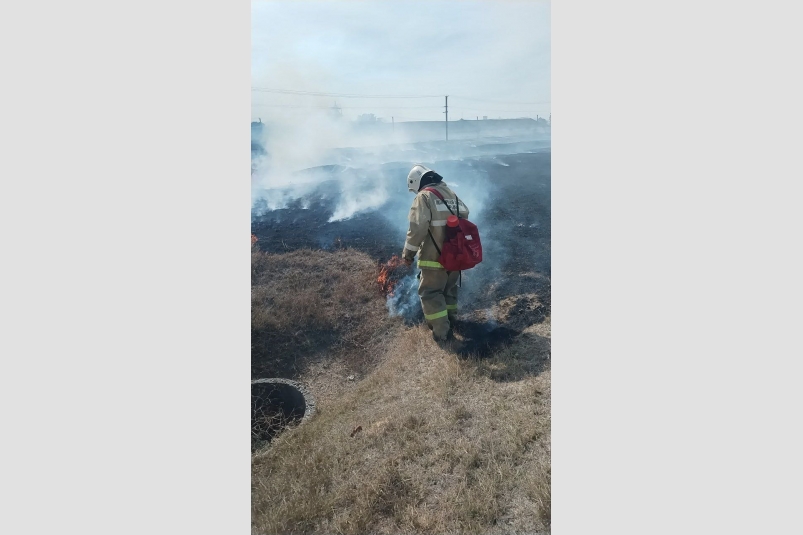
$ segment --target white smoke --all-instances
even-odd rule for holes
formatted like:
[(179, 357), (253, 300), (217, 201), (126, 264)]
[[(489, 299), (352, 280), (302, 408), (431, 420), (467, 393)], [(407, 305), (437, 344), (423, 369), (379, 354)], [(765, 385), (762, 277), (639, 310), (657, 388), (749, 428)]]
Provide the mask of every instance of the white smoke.
[(419, 313), (421, 309), (417, 292), (417, 279), (415, 275), (408, 275), (399, 281), (394, 289), (393, 294), (388, 296), (386, 303), (390, 316), (401, 316), (408, 319)]
[(371, 185), (372, 189), (365, 189), (366, 185), (356, 184), (352, 182), (345, 182), (341, 183), (341, 193), (340, 200), (329, 220), (331, 222), (347, 219), (358, 213), (376, 210), (388, 201), (389, 195), (386, 182), (382, 181), (377, 181)]
[[(414, 196), (406, 189), (406, 176), (414, 163), (421, 163), (439, 173), (470, 210), (469, 219), (479, 226), (485, 252), (483, 263), (464, 274), (460, 302), (487, 305), (485, 296), (495, 293), (495, 282), (507, 278), (501, 267), (518, 252), (510, 249), (508, 237), (522, 219), (502, 223), (497, 212), (489, 213), (487, 207), (492, 200), (503, 211), (507, 200), (499, 195), (499, 177), (494, 173), (509, 166), (509, 154), (539, 151), (542, 143), (548, 147), (550, 140), (536, 135), (529, 140), (503, 138), (422, 142), (408, 139), (406, 143), (391, 143), (391, 125), (356, 126), (319, 114), (299, 122), (267, 120), (264, 144), (267, 154), (258, 164), (253, 176), (253, 216), (283, 208), (323, 210), (323, 221), (333, 225), (370, 211), (386, 222), (383, 242), (377, 246), (402, 252), (408, 225), (408, 215)], [(387, 301), (389, 314), (412, 320), (420, 313), (415, 274), (403, 278)], [(332, 248), (338, 231), (322, 227), (316, 242), (323, 249)], [(275, 224), (294, 215), (278, 213), (270, 217)], [(373, 215), (365, 220), (369, 224), (382, 223)], [(366, 229), (366, 235), (377, 236)], [(528, 220), (529, 228), (535, 224)]]
[[(330, 110), (321, 109), (288, 115), (277, 114), (268, 118), (263, 124), (261, 139), (256, 140), (265, 150), (252, 161), (252, 205), (256, 211), (287, 208), (291, 202), (301, 198), (304, 205), (309, 206), (308, 197), (322, 183), (329, 182), (335, 185), (337, 199), (329, 222), (339, 221), (403, 200), (402, 224), (412, 199), (406, 192), (405, 176), (415, 162), (424, 163), (444, 176), (446, 183), (460, 189), (458, 193), (470, 207), (472, 215), (479, 214), (490, 185), (481, 160), (489, 160), (500, 165), (508, 165), (499, 159), (499, 155), (529, 150), (550, 143), (539, 131), (532, 131), (529, 138), (520, 133), (514, 138), (499, 137), (506, 127), (500, 126), (491, 138), (424, 141), (440, 128), (437, 123), (400, 123), (392, 125), (378, 121), (370, 123), (354, 123), (337, 116)], [(397, 213), (392, 207), (385, 211), (396, 219)]]
[[(319, 110), (301, 115), (272, 117), (264, 123), (265, 133), (261, 142), (267, 154), (254, 159), (252, 175), (252, 206), (256, 211), (286, 208), (293, 201), (310, 195), (323, 182), (332, 181), (337, 184), (338, 199), (329, 222), (347, 219), (361, 212), (375, 210), (387, 202), (390, 196), (389, 178), (380, 167), (395, 153), (403, 152), (408, 140), (401, 135), (386, 135), (390, 126), (380, 122), (369, 127), (350, 123), (325, 111)], [(301, 205), (309, 206), (309, 200), (304, 200)]]

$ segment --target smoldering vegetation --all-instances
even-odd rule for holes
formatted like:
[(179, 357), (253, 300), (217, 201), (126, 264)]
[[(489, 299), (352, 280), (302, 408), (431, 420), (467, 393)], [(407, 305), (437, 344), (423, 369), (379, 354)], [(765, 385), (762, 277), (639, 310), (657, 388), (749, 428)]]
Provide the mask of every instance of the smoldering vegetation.
[[(404, 242), (412, 194), (406, 190), (405, 179), (412, 164), (418, 162), (436, 170), (470, 209), (470, 219), (479, 226), (484, 246), (484, 262), (463, 274), (460, 304), (465, 322), (464, 331), (476, 334), (476, 339), (503, 340), (514, 336), (531, 320), (536, 323), (547, 314), (550, 306), (550, 178), (551, 156), (547, 139), (494, 138), (490, 139), (429, 142), (356, 148), (336, 148), (326, 152), (333, 163), (298, 170), (278, 180), (255, 182), (252, 215), (252, 233), (257, 236), (259, 249), (272, 252), (292, 251), (304, 248), (330, 251), (351, 248), (364, 252), (381, 264), (400, 252)], [(387, 309), (393, 315), (401, 315), (409, 325), (422, 320), (416, 292), (416, 272), (412, 271), (387, 299)], [(509, 298), (517, 300), (518, 319), (514, 328), (506, 325), (505, 337), (499, 329), (500, 302)]]
[[(327, 119), (305, 125), (314, 128), (306, 138), (296, 124), (282, 127), (264, 123), (254, 141), (265, 149), (254, 153), (252, 228), (257, 250), (267, 254), (292, 254), (301, 283), (294, 285), (311, 304), (332, 291), (341, 272), (353, 274), (367, 286), (349, 295), (364, 295), (374, 291), (365, 261), (372, 259), (379, 277), (393, 256), (401, 253), (408, 225), (408, 213), (413, 197), (406, 187), (406, 176), (414, 162), (435, 169), (470, 209), (470, 219), (480, 227), (485, 259), (476, 267), (463, 273), (459, 301), (459, 322), (454, 331), (460, 345), (454, 350), (461, 356), (487, 358), (512, 343), (528, 329), (549, 319), (551, 306), (550, 281), (551, 156), (548, 135), (496, 130), (492, 136), (433, 141), (400, 138), (399, 133), (380, 136), (382, 125), (371, 125), (372, 137)], [(424, 322), (417, 292), (417, 268), (394, 267), (392, 286), (384, 285), (384, 318), (398, 318), (408, 327)], [(275, 340), (265, 337), (273, 331), (271, 326), (253, 331), (255, 376), (264, 376), (263, 364), (284, 362), (282, 369), (302, 373), (310, 356), (297, 355), (289, 348), (272, 359)], [(340, 305), (333, 303), (329, 324), (310, 327), (317, 337), (336, 337)], [(292, 311), (301, 297), (290, 294), (282, 297)], [(283, 267), (262, 281), (285, 281)], [(275, 299), (265, 302), (272, 314), (284, 314)], [(336, 259), (340, 267), (336, 274), (320, 266)], [(312, 352), (318, 355), (330, 350), (327, 342)], [(304, 275), (305, 258), (317, 269)], [(294, 348), (299, 335), (295, 331), (286, 341)], [(337, 253), (327, 260), (314, 252)], [(355, 319), (360, 315), (348, 310), (348, 318)], [(272, 291), (282, 293), (282, 289), (271, 284)]]

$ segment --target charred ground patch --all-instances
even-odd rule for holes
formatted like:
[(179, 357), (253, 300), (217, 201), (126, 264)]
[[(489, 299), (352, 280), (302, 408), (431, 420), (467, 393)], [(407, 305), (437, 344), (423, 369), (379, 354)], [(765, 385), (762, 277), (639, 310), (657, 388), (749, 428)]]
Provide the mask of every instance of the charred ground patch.
[(506, 327), (495, 327), (486, 322), (482, 323), (471, 321), (461, 321), (455, 328), (455, 337), (458, 342), (455, 346), (455, 352), (465, 358), (486, 358), (505, 345), (509, 343), (522, 332)]
[[(551, 154), (544, 150), (527, 153), (471, 157), (460, 160), (444, 160), (431, 163), (461, 197), (469, 186), (479, 201), (468, 203), (473, 210), (471, 219), (479, 225), (482, 232), (485, 262), (464, 274), (460, 308), (470, 321), (479, 324), (486, 320), (498, 323), (481, 336), (478, 330), (474, 345), (480, 353), (489, 351), (531, 324), (540, 322), (550, 314), (551, 294)], [(331, 177), (300, 198), (294, 199), (280, 209), (268, 210), (256, 203), (251, 232), (258, 238), (258, 249), (268, 252), (286, 252), (304, 248), (335, 251), (350, 248), (365, 253), (377, 262), (385, 262), (399, 252), (404, 239), (404, 226), (410, 199), (398, 180), (388, 187), (389, 199), (381, 206), (340, 221), (330, 221), (344, 195), (360, 195), (360, 187), (344, 192), (336, 177), (352, 171), (339, 165), (317, 171)], [(406, 164), (393, 163), (375, 169), (376, 177), (365, 170), (353, 171), (357, 185), (377, 180), (394, 180), (406, 173)], [(535, 313), (525, 305), (513, 313), (498, 315), (500, 303), (520, 295), (533, 295), (538, 309)], [(405, 318), (409, 324), (421, 321), (420, 314), (412, 314)], [(487, 318), (489, 310), (494, 314), (493, 319)], [(495, 331), (498, 326), (508, 330)]]

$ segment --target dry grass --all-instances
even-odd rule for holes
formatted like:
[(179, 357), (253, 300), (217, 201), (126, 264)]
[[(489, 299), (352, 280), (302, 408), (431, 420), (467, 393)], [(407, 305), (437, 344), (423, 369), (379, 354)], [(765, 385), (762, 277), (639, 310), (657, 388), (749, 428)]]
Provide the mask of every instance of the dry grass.
[[(548, 321), (517, 338), (510, 346), (485, 359), (463, 359), (435, 344), (425, 326), (403, 329), (398, 323), (387, 320), (382, 300), (354, 285), (368, 278), (370, 259), (353, 252), (346, 259), (315, 251), (308, 273), (316, 269), (332, 274), (342, 270), (337, 283), (350, 287), (346, 294), (334, 286), (327, 293), (317, 286), (314, 297), (308, 294), (291, 312), (295, 325), (314, 325), (315, 329), (333, 328), (358, 344), (343, 344), (340, 354), (347, 359), (365, 343), (375, 355), (370, 373), (365, 369), (350, 391), (318, 403), (318, 413), (302, 426), (285, 431), (252, 457), (252, 523), (255, 534), (291, 533), (532, 533), (550, 530), (550, 373), (543, 361), (549, 350), (543, 346), (550, 333)], [(297, 280), (299, 264), (309, 261), (308, 253), (260, 257), (271, 264), (257, 273), (257, 286), (285, 285)], [(381, 310), (381, 317), (344, 325), (337, 320), (357, 302), (362, 302), (366, 310)], [(263, 328), (282, 329), (290, 320), (255, 314)], [(258, 303), (264, 303), (268, 294), (277, 306), (279, 289), (264, 288)], [(297, 282), (294, 292), (306, 294), (308, 285)], [(343, 273), (356, 265), (362, 266), (366, 273)], [(264, 278), (265, 273), (282, 274), (277, 278)]]
[(349, 249), (333, 252), (302, 250), (284, 254), (268, 254), (252, 249), (252, 376), (296, 378), (313, 362), (322, 358), (346, 361), (353, 370), (364, 370), (372, 365), (375, 346), (381, 343), (399, 323), (388, 318), (383, 300), (379, 298), (376, 263), (365, 254)]
[[(385, 361), (351, 392), (326, 406), (307, 424), (277, 437), (272, 447), (257, 454), (253, 461), (253, 522), (258, 533), (478, 533), (548, 529), (550, 504), (550, 460), (549, 371), (514, 382), (495, 382), (485, 370), (512, 364), (506, 355), (484, 362), (461, 361), (434, 345), (427, 329), (419, 327), (404, 332)], [(349, 433), (359, 425), (363, 429), (352, 438)]]

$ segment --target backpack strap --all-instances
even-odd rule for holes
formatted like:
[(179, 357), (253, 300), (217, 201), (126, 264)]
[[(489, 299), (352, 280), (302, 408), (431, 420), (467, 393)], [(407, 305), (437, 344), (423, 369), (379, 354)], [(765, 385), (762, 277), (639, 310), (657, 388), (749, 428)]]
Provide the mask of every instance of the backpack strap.
[(423, 191), (428, 191), (434, 194), (443, 201), (445, 199), (444, 198), (440, 192), (435, 189), (430, 187), (427, 187), (422, 190)]
[(436, 242), (430, 230), (428, 228), (428, 233), (439, 255), (441, 255), (442, 254), (440, 248), (438, 247)]

